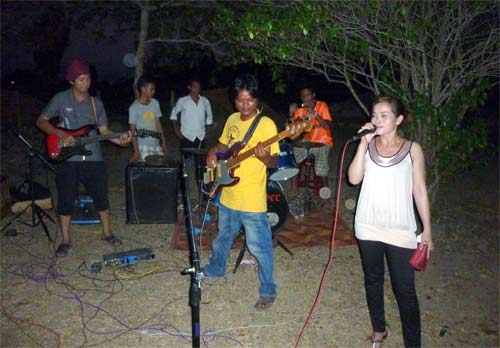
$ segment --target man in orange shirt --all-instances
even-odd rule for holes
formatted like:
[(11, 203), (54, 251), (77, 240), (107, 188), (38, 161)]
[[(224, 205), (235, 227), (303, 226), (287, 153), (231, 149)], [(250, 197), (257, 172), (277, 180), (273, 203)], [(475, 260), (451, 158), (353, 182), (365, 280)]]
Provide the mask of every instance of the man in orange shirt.
[[(311, 148), (308, 153), (314, 156), (315, 160), (315, 174), (322, 178), (322, 187), (328, 184), (327, 176), (328, 174), (328, 158), (329, 152), (333, 145), (330, 128), (331, 120), (332, 120), (328, 105), (325, 102), (316, 100), (316, 95), (314, 91), (311, 87), (305, 87), (300, 90), (300, 96), (302, 103), (301, 108), (295, 103), (291, 104), (289, 109), (290, 117), (297, 118), (308, 116), (313, 123), (313, 127), (310, 132), (304, 134), (303, 141), (322, 143), (323, 147)], [(296, 161), (300, 163), (306, 159), (307, 153), (307, 149), (300, 147), (294, 147), (293, 149)]]

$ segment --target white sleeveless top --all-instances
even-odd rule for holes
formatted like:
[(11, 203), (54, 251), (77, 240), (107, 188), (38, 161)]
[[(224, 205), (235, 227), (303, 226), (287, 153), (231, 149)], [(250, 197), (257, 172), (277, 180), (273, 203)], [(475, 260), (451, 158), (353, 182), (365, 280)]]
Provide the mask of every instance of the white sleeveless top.
[(369, 143), (368, 150), (365, 155), (365, 173), (358, 201), (355, 219), (355, 234), (358, 239), (377, 241), (405, 248), (415, 249), (417, 247), (416, 234), (417, 229), (414, 212), (413, 199), (412, 161), (410, 153), (412, 142), (405, 140), (398, 152), (392, 157), (383, 157), (377, 152), (375, 139)]

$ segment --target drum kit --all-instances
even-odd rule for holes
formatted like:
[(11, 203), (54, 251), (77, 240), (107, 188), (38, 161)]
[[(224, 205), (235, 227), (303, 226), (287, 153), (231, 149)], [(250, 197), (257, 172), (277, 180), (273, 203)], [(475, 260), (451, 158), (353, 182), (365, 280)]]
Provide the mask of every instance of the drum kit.
[[(271, 230), (273, 234), (279, 230), (285, 223), (289, 213), (289, 207), (286, 190), (282, 184), (300, 173), (293, 152), (293, 146), (301, 147), (307, 149), (309, 156), (309, 149), (322, 146), (324, 144), (304, 141), (299, 142), (289, 143), (282, 142), (279, 145), (280, 150), (277, 167), (268, 171), (268, 180), (266, 185), (267, 189), (268, 220), (271, 226)], [(196, 177), (199, 195), (199, 200), (198, 205), (201, 204), (203, 197), (203, 173), (205, 170), (205, 157), (207, 153), (207, 149), (191, 148), (181, 148), (182, 153), (194, 156), (195, 160), (197, 173)]]

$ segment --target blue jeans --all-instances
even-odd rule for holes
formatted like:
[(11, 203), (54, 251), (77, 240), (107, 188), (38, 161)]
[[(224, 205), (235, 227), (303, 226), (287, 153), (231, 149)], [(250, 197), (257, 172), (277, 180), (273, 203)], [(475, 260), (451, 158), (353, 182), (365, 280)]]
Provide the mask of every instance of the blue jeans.
[(257, 259), (258, 265), (258, 273), (260, 284), (259, 295), (262, 297), (268, 297), (272, 298), (276, 297), (276, 286), (273, 276), (274, 264), (272, 236), (266, 212), (258, 213), (245, 212), (231, 209), (219, 203), (218, 224), (218, 236), (212, 241), (212, 255), (208, 263), (204, 268), (205, 275), (209, 277), (222, 277), (225, 273), (229, 252), (235, 237), (243, 224), (245, 231), (246, 244), (251, 254)]

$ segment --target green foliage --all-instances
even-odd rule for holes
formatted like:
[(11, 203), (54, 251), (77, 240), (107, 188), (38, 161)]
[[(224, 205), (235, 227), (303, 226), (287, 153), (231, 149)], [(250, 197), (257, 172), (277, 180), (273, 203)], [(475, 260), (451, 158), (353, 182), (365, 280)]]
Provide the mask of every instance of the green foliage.
[(441, 177), (447, 177), (455, 174), (477, 162), (477, 153), (487, 149), (486, 128), (483, 120), (472, 116), (474, 111), (485, 102), (490, 84), (484, 79), (480, 79), (469, 84), (455, 93), (446, 103), (439, 107), (433, 105), (427, 96), (419, 94), (412, 100), (406, 100), (409, 109), (412, 110), (411, 121), (403, 128), (405, 136), (419, 142), (424, 149), (428, 171), (428, 181), (430, 187), (436, 186)]
[[(213, 22), (216, 30), (220, 35), (225, 36), (229, 33), (231, 37), (236, 43), (235, 52), (238, 56), (252, 60), (258, 64), (275, 59), (287, 60), (301, 50), (307, 46), (311, 55), (316, 54), (320, 39), (317, 34), (323, 25), (322, 21), (327, 20), (326, 13), (321, 11), (323, 4), (317, 1), (294, 1), (289, 3), (281, 3), (281, 6), (262, 6), (252, 7), (251, 11), (246, 11), (242, 15), (238, 12), (226, 9), (216, 16)], [(246, 43), (258, 49), (253, 50), (242, 47), (240, 43)], [(336, 35), (338, 28), (332, 27), (332, 35)]]
[[(259, 0), (246, 2), (238, 11), (224, 10), (214, 21), (215, 31), (234, 45), (233, 52), (239, 61), (251, 60), (259, 64), (300, 67), (323, 75), (330, 81), (342, 81), (368, 115), (368, 107), (362, 103), (355, 86), (361, 86), (376, 94), (383, 92), (404, 99), (413, 111), (413, 121), (406, 130), (407, 136), (421, 143), (425, 151), (431, 189), (437, 192), (440, 179), (458, 172), (474, 162), (476, 153), (486, 148), (485, 126), (471, 113), (483, 103), (488, 87), (487, 78), (498, 77), (498, 66), (499, 52), (499, 41), (493, 39), (498, 32), (499, 6), (497, 1), (414, 1), (368, 0), (364, 1), (330, 0), (315, 1), (309, 0), (285, 1)], [(274, 81), (282, 91), (282, 79), (273, 77)]]

